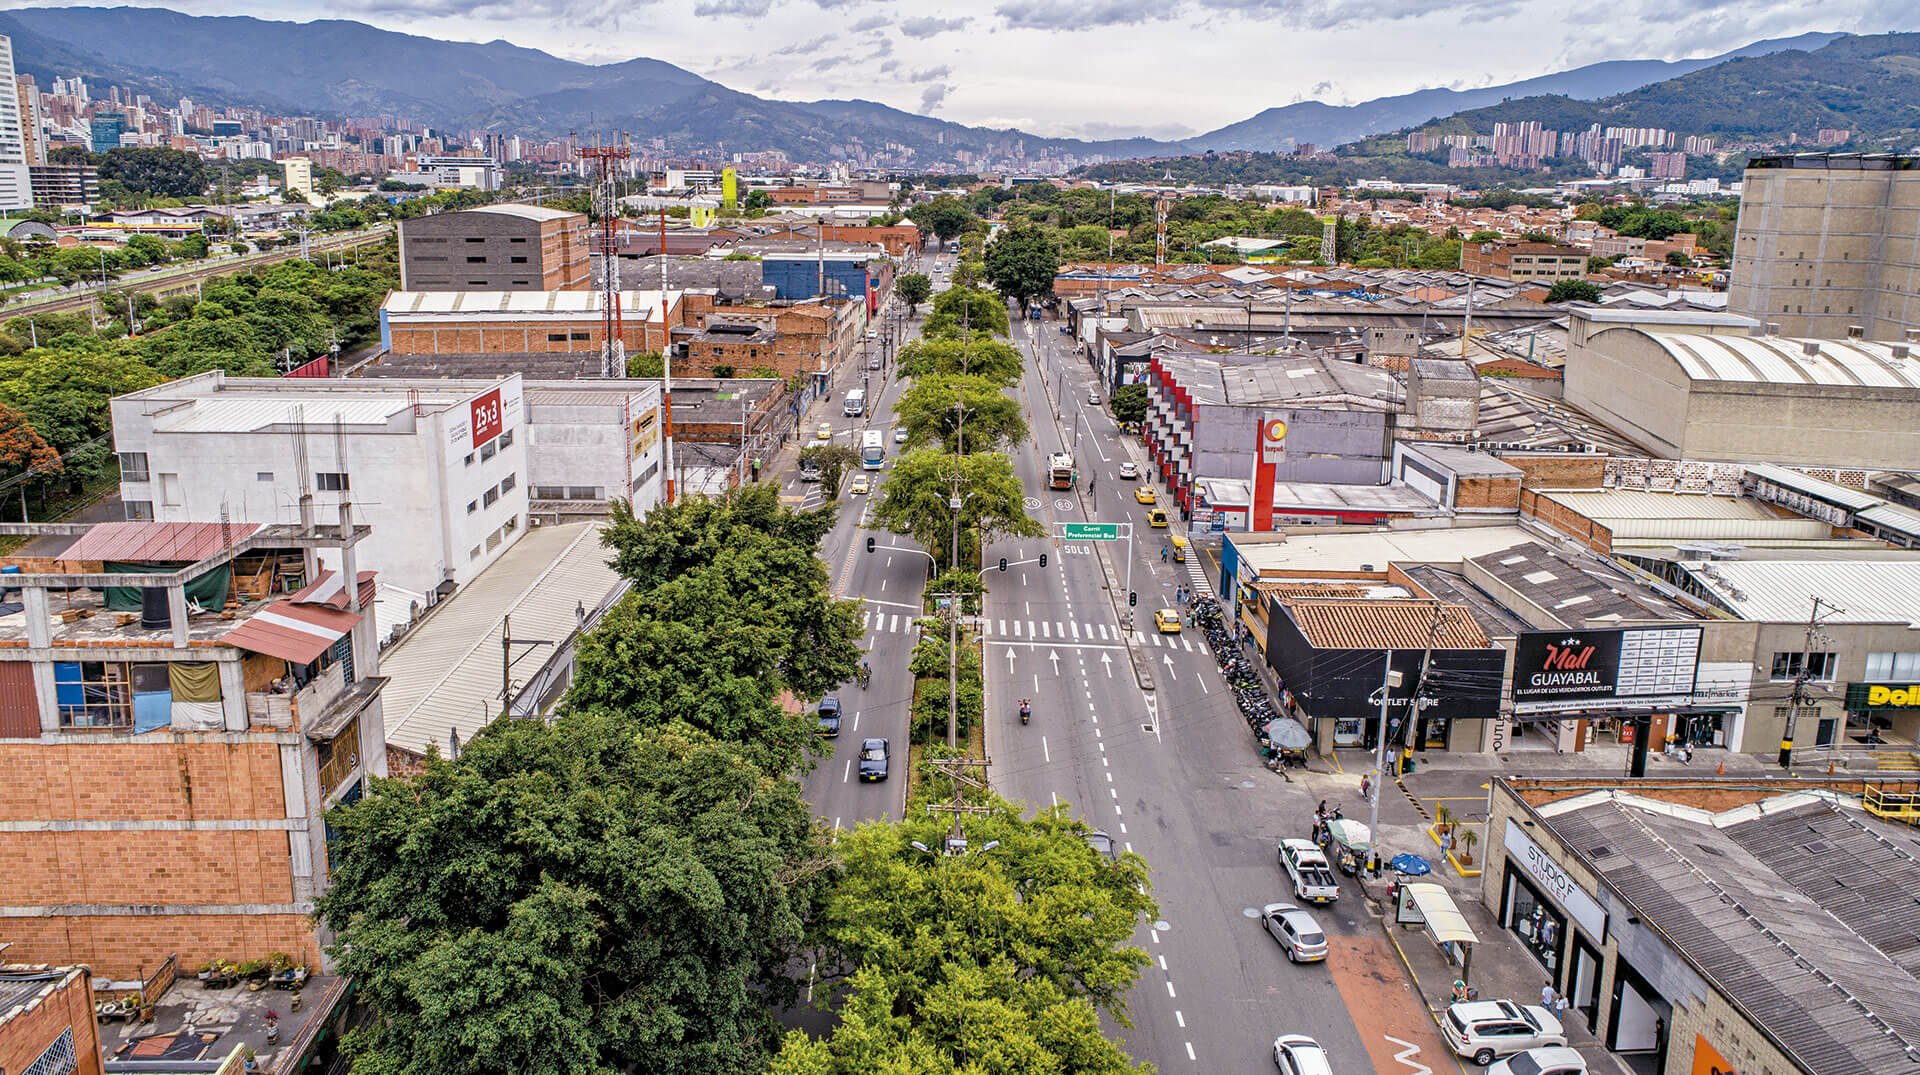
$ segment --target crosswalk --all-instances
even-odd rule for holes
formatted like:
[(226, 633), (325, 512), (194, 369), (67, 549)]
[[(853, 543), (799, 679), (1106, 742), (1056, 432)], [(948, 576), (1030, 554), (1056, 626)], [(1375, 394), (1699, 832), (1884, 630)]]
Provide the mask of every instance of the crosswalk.
[(1214, 594), (1202, 562), (1203, 557), (1190, 553), (1186, 562), (1186, 566), (1190, 581), (1190, 590), (1201, 597), (1212, 598)]
[[(1129, 641), (1127, 634), (1116, 625), (1098, 622), (1059, 621), (988, 618), (984, 623), (986, 640), (995, 643), (1049, 643), (1065, 647), (1102, 645), (1119, 646)], [(867, 632), (910, 633), (915, 630), (916, 616), (868, 609), (862, 612), (862, 629)], [(1188, 652), (1198, 648), (1193, 640), (1184, 634), (1170, 635), (1157, 632), (1133, 631), (1131, 642)]]

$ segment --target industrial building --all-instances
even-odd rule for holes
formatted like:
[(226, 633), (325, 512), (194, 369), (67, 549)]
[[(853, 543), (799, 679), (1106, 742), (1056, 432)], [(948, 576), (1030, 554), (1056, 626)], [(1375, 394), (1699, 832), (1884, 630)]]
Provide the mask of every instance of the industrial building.
[[(395, 355), (524, 354), (574, 353), (591, 356), (596, 369), (606, 329), (604, 294), (588, 290), (546, 291), (482, 290), (399, 291), (389, 294), (380, 308), (381, 344)], [(668, 343), (668, 327), (682, 323), (682, 291), (620, 291), (621, 338), (628, 355), (660, 350)]]
[(1537, 283), (1549, 285), (1560, 280), (1586, 278), (1588, 253), (1580, 248), (1561, 244), (1502, 239), (1488, 242), (1461, 244), (1461, 271), (1469, 274), (1507, 280), (1521, 284)]
[(592, 287), (587, 216), (581, 214), (529, 205), (505, 203), (411, 218), (400, 222), (401, 291), (521, 291), (544, 292), (580, 290)]
[(1745, 171), (1729, 289), (1730, 310), (1772, 325), (1789, 337), (1844, 338), (1857, 327), (1868, 340), (1902, 340), (1907, 330), (1920, 330), (1920, 170), (1920, 158), (1910, 156), (1811, 153), (1752, 157)]

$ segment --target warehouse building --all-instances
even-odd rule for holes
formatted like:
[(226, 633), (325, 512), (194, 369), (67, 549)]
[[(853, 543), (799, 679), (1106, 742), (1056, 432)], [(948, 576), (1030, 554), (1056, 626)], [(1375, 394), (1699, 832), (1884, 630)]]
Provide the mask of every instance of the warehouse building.
[(406, 291), (556, 291), (591, 288), (587, 216), (538, 206), (508, 203), (417, 217), (400, 221), (401, 290)]
[[(604, 296), (599, 291), (562, 291), (464, 290), (418, 291), (401, 290), (390, 293), (380, 309), (381, 343), (386, 350), (397, 355), (515, 354), (582, 354), (597, 357), (605, 335)], [(621, 337), (628, 355), (660, 350), (667, 344), (667, 328), (681, 323), (683, 291), (620, 291)]]

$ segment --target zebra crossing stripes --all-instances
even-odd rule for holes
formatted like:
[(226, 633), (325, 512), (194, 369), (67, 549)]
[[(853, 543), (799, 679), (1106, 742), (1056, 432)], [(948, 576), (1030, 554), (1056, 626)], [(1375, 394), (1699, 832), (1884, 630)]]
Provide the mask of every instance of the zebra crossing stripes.
[[(995, 619), (986, 621), (988, 640), (1001, 641), (1018, 640), (1035, 644), (1048, 643), (1063, 646), (1134, 643), (1190, 652), (1198, 648), (1187, 636), (1135, 631), (1130, 638), (1116, 626), (1097, 622)], [(915, 616), (867, 610), (862, 612), (862, 629), (867, 632), (910, 633), (915, 630)]]

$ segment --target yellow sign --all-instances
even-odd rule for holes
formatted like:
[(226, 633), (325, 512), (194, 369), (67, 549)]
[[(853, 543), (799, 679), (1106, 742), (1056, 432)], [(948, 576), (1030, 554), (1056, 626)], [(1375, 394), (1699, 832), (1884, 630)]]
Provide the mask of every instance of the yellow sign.
[(1920, 686), (1893, 687), (1884, 685), (1874, 685), (1869, 687), (1867, 695), (1868, 704), (1872, 706), (1905, 707), (1920, 707)]

